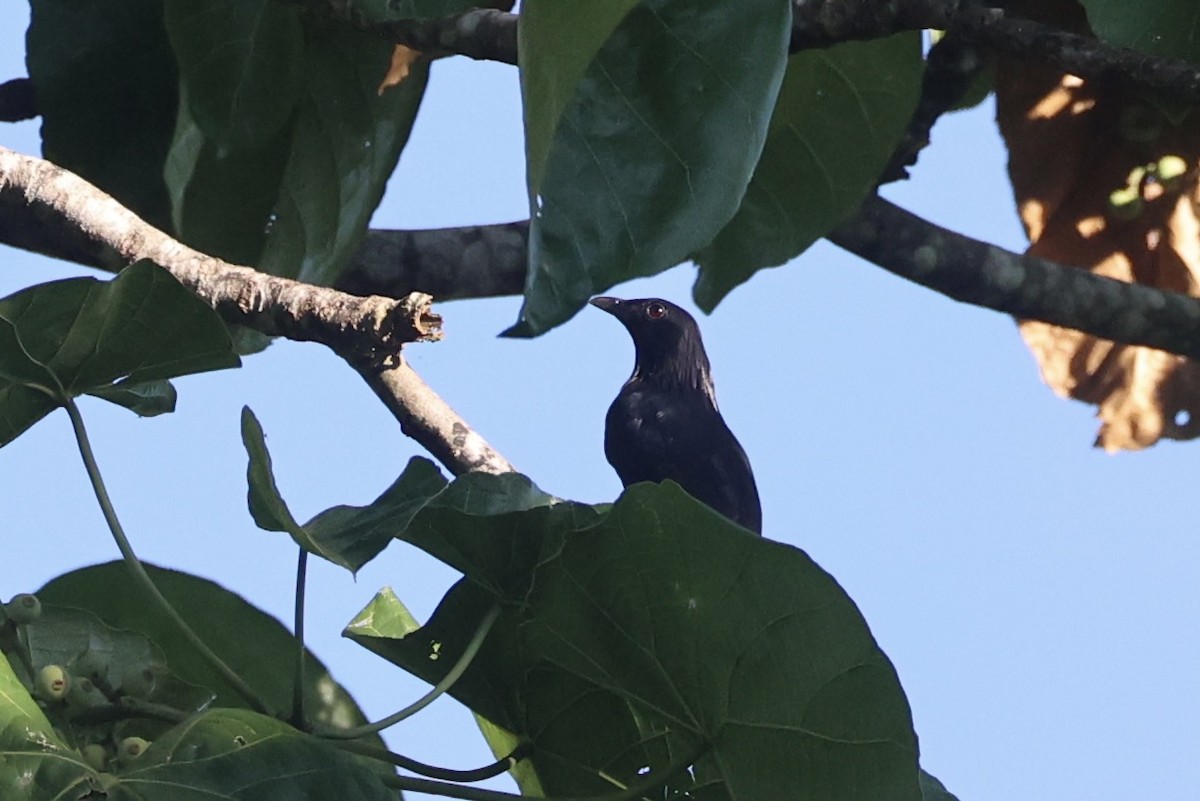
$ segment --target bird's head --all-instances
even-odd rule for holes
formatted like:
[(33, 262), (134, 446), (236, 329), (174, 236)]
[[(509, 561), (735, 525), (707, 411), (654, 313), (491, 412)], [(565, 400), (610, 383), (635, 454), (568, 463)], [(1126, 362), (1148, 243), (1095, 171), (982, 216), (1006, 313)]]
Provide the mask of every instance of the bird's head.
[(656, 298), (626, 300), (610, 297), (597, 297), (590, 300), (591, 304), (611, 314), (622, 322), (634, 341), (636, 352), (634, 377), (662, 384), (678, 384), (696, 388), (713, 397), (710, 365), (704, 349), (698, 325), (692, 316), (682, 308), (668, 301)]

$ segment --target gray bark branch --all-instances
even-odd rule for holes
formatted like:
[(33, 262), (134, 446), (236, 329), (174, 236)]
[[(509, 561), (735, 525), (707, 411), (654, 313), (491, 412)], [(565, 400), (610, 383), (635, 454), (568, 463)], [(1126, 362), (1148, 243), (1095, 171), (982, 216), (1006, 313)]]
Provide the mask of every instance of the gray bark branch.
[(78, 246), (125, 264), (145, 258), (156, 262), (218, 312), (227, 322), (245, 326), (265, 334), (322, 343), (351, 363), (398, 417), (403, 429), (456, 474), (474, 469), (511, 470), (510, 466), (400, 359), (403, 343), (441, 338), (441, 318), (430, 310), (431, 296), (415, 292), (398, 299), (377, 296), (363, 297), (265, 274), (200, 253), (149, 225), (92, 184), (48, 162), (0, 147), (0, 209), (25, 208), (47, 232), (60, 231)]
[(1200, 358), (1200, 300), (1184, 294), (1116, 280), (1027, 255), (1022, 256), (935, 225), (879, 197), (867, 199), (854, 217), (836, 228), (826, 237), (838, 246), (890, 272), (959, 301), (999, 311), (1019, 318), (1034, 319), (1086, 332), (1105, 339), (1156, 348), (1183, 356)]

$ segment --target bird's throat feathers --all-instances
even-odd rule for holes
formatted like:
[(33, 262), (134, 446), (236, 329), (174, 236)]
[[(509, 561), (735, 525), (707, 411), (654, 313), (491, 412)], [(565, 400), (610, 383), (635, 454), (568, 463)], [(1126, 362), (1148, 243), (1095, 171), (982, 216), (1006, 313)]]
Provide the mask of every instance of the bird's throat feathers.
[(709, 361), (702, 345), (698, 340), (685, 335), (669, 351), (653, 347), (648, 348), (638, 343), (635, 369), (629, 383), (638, 383), (670, 391), (698, 391), (708, 398), (715, 410), (717, 405)]

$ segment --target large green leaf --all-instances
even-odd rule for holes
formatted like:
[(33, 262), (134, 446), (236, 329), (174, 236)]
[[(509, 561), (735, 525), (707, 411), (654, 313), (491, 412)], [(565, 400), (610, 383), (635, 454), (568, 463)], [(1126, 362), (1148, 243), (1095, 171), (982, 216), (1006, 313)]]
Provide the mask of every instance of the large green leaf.
[[(154, 582), (200, 637), (277, 711), (289, 710), (297, 649), (293, 635), (277, 621), (237, 595), (209, 581), (194, 576), (147, 565)], [(198, 654), (171, 622), (130, 585), (126, 566), (118, 561), (81, 569), (59, 576), (36, 592), (43, 602), (86, 609), (110, 626), (142, 633), (160, 647), (173, 674), (191, 683), (214, 691), (217, 706), (244, 707), (242, 697)], [(334, 682), (322, 664), (309, 653), (306, 674), (306, 705), (311, 718), (326, 727), (341, 728), (362, 724), (365, 719), (349, 694)]]
[(137, 386), (186, 374), (236, 366), (240, 364), (223, 323), (213, 310), (161, 268), (146, 260), (127, 267), (114, 280), (103, 282), (88, 278), (67, 279), (31, 287), (0, 300), (0, 445), (4, 445), (67, 399), (91, 392), (140, 412), (142, 402), (128, 395), (163, 395), (161, 386), (139, 390)]
[(93, 773), (84, 762), (81, 755), (68, 747), (60, 738), (14, 672), (4, 654), (0, 652), (0, 798), (24, 801), (49, 801), (53, 799), (86, 797), (88, 790), (93, 789), (91, 782)]
[(688, 779), (671, 783), (698, 798), (767, 800), (818, 797), (834, 786), (845, 799), (919, 799), (916, 746), (909, 711), (894, 670), (877, 646), (856, 607), (835, 582), (798, 549), (750, 536), (672, 484), (630, 487), (610, 510), (560, 502), (486, 516), (466, 512), (466, 504), (448, 502), (453, 489), (468, 499), (477, 485), (491, 484), (486, 507), (504, 509), (494, 477), (470, 474), (455, 481), (440, 498), (413, 517), (400, 536), (466, 572), (466, 579), (450, 591), (427, 625), (414, 631), (407, 623), (391, 638), (351, 627), (351, 636), (414, 673), (434, 682), (444, 667), (431, 665), (431, 652), (454, 658), (489, 604), (499, 597), (507, 606), (479, 655), (451, 692), (498, 726), (532, 741), (536, 777), (549, 794), (582, 795), (635, 781), (647, 767), (659, 771), (707, 746)]
[(249, 510), (257, 525), (262, 529), (287, 532), (300, 547), (354, 572), (376, 556), (394, 537), (397, 530), (426, 503), (444, 489), (447, 482), (429, 460), (413, 458), (399, 478), (373, 503), (364, 507), (338, 506), (321, 513), (302, 526), (294, 518), (276, 485), (270, 457), (261, 426), (251, 410), (246, 406), (241, 415), (242, 438), (249, 457), (247, 472)]
[(299, 7), (272, 0), (165, 0), (165, 25), (180, 68), (180, 75), (192, 114), (207, 138), (223, 149), (260, 146), (271, 140), (288, 122), (301, 87), (300, 57), (305, 45)]
[(279, 130), (267, 141), (234, 149), (206, 136), (195, 119), (187, 102), (180, 102), (174, 139), (163, 167), (170, 193), (172, 221), (176, 236), (194, 248), (238, 264), (256, 264), (261, 256), (285, 167), (292, 129), (290, 125)]
[(175, 124), (178, 84), (176, 63), (163, 26), (163, 0), (30, 0), (31, 22), (27, 39), (27, 67), (36, 92), (45, 157), (96, 184), (155, 226), (166, 229), (171, 219), (162, 168)]
[(246, 710), (220, 709), (202, 714), (173, 728), (117, 774), (105, 787), (108, 801), (276, 801), (283, 799), (304, 799), (308, 801), (394, 801), (397, 793), (384, 785), (379, 774), (362, 762), (311, 735), (304, 734), (279, 721)]
[(856, 208), (866, 194), (872, 190), (907, 125), (919, 96), (923, 67), (919, 32), (912, 32), (870, 42), (853, 42), (825, 50), (802, 52), (791, 57), (771, 122), (764, 151), (736, 215), (695, 257), (701, 271), (693, 292), (698, 306), (709, 312), (733, 287), (749, 279), (757, 269), (782, 264), (803, 251)]
[(43, 118), (45, 155), (100, 186), (146, 219), (201, 251), (278, 274), (324, 284), (332, 283), (360, 241), (411, 130), (427, 79), (428, 62), (419, 58), (401, 85), (379, 92), (393, 49), (387, 41), (276, 0), (168, 0), (165, 23), (163, 0), (131, 0), (116, 7), (96, 0), (34, 0), (28, 59)]
[(1139, 50), (1153, 55), (1178, 58), (1200, 63), (1200, 7), (1192, 0), (1143, 0), (1134, 6), (1124, 0), (1079, 0), (1087, 12), (1089, 24), (1099, 37), (1115, 44)]
[(685, 0), (650, 0), (592, 3), (533, 0), (525, 4), (520, 56), (526, 121), (529, 192), (531, 206), (530, 261), (521, 316), (509, 335), (538, 335), (571, 316), (596, 292), (628, 279), (657, 273), (680, 262), (712, 239), (734, 214), (760, 154), (785, 67), (791, 15), (788, 0), (728, 0), (699, 4)]
[(377, 37), (337, 27), (314, 26), (310, 28), (302, 66), (303, 86), (296, 110), (286, 165), (277, 192), (279, 198), (269, 221), (265, 251), (256, 264), (265, 271), (319, 284), (332, 284), (365, 235), (368, 224), (410, 134), (428, 78), (428, 61), (419, 58), (411, 67), (409, 76), (399, 85), (380, 92), (378, 87), (389, 65), (392, 47)]

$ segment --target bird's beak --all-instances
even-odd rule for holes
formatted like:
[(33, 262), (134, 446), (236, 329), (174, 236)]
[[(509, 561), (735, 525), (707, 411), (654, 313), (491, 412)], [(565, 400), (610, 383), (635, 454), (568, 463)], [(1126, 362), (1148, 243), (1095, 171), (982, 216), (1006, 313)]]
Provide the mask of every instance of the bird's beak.
[(618, 309), (623, 305), (623, 301), (617, 298), (605, 296), (599, 296), (590, 300), (590, 304), (615, 316), (620, 316)]

